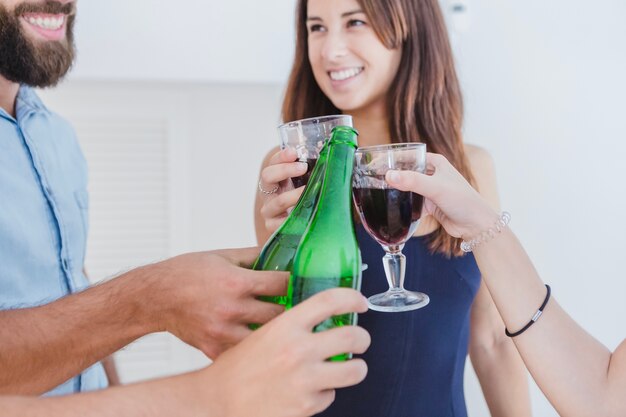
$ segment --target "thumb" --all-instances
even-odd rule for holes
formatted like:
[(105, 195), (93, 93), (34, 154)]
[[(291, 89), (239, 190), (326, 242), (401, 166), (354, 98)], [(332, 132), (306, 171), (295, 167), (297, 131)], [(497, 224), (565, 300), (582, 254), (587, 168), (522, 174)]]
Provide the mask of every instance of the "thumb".
[(386, 174), (386, 182), (393, 187), (402, 191), (410, 191), (424, 196), (428, 199), (435, 189), (432, 177), (426, 174), (415, 171), (401, 170), (389, 170)]
[(353, 289), (345, 288), (334, 288), (319, 293), (301, 303), (284, 315), (290, 317), (301, 326), (311, 329), (318, 324), (332, 316), (354, 312), (361, 313), (367, 311), (368, 307), (366, 298), (359, 292)]
[(220, 255), (226, 259), (231, 263), (238, 266), (245, 268), (250, 268), (255, 261), (258, 256), (260, 252), (260, 247), (251, 247), (247, 248), (229, 249), (219, 250), (215, 252)]

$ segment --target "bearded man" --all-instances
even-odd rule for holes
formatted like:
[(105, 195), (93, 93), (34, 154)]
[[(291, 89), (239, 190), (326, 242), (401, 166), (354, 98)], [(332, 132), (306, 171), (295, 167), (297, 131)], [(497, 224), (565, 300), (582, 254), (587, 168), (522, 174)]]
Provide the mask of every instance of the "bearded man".
[(18, 2), (14, 0), (3, 0), (0, 4), (0, 73), (6, 81), (37, 87), (47, 87), (56, 85), (61, 78), (68, 72), (74, 59), (73, 28), (75, 17), (75, 2), (68, 0), (56, 2), (32, 3)]
[[(47, 87), (56, 85), (70, 69), (74, 58), (73, 27), (75, 16), (75, 2), (70, 0), (32, 3), (13, 0), (1, 0), (0, 5), (0, 147), (0, 266), (0, 305), (3, 309), (37, 305), (85, 288), (87, 281), (82, 271), (85, 250), (86, 223), (83, 219), (87, 205), (87, 188), (86, 166), (70, 125), (47, 109), (30, 87)], [(107, 387), (107, 380), (101, 364), (97, 364), (55, 389), (53, 393), (61, 394)]]
[(251, 265), (259, 250), (236, 250), (187, 254), (128, 272), (104, 284), (90, 288), (83, 272), (88, 224), (87, 167), (73, 130), (67, 122), (44, 105), (32, 88), (56, 85), (70, 69), (74, 56), (73, 34), (76, 0), (0, 0), (0, 394), (65, 394), (104, 388), (109, 384), (101, 361), (137, 338), (152, 332), (167, 331), (201, 350), (212, 360), (250, 334), (247, 323), (265, 323), (282, 312), (282, 307), (258, 300), (261, 295), (280, 295), (286, 293), (287, 277), (286, 273), (250, 271), (242, 267)]

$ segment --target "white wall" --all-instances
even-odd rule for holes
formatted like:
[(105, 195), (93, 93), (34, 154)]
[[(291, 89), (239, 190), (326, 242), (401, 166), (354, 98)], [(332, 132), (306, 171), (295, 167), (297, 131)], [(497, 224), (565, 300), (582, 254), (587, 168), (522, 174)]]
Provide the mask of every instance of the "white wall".
[(82, 79), (139, 79), (250, 82), (283, 82), (291, 64), (292, 51), (294, 3), (285, 1), (233, 0), (226, 1), (202, 0), (169, 1), (163, 0), (125, 0), (89, 1), (80, 0), (76, 31), (78, 48), (80, 52), (79, 61), (73, 76)]
[[(626, 151), (626, 134), (623, 126), (626, 91), (626, 55), (624, 51), (626, 4), (623, 0), (577, 1), (555, 0), (529, 0), (521, 2), (473, 0), (469, 6), (471, 25), (468, 31), (453, 36), (465, 93), (467, 112), (465, 131), (467, 140), (481, 145), (490, 150), (496, 161), (503, 208), (513, 213), (512, 226), (526, 246), (544, 280), (552, 285), (555, 297), (582, 326), (613, 350), (626, 335), (626, 305), (623, 301), (626, 285), (622, 263), (626, 205), (624, 158)], [(536, 416), (556, 416), (536, 389), (533, 398)], [(471, 396), (468, 401), (480, 403)]]
[[(623, 43), (626, 38), (626, 3), (622, 0), (550, 0), (502, 1), (468, 0), (470, 23), (467, 31), (452, 35), (465, 92), (467, 112), (465, 132), (468, 141), (487, 147), (496, 161), (503, 207), (513, 214), (512, 226), (522, 239), (544, 279), (552, 285), (556, 299), (592, 334), (613, 350), (626, 334), (626, 306), (622, 300), (626, 287), (621, 262), (626, 205), (622, 169), (626, 146), (623, 124), (626, 60)], [(182, 111), (191, 123), (183, 134), (188, 138), (185, 186), (197, 191), (190, 194), (188, 218), (189, 238), (180, 249), (197, 249), (253, 243), (251, 208), (259, 156), (274, 143), (281, 89), (291, 56), (293, 2), (211, 1), (188, 0), (179, 12), (182, 2), (112, 0), (108, 2), (80, 2), (79, 36), (80, 58), (72, 81), (50, 96), (60, 110), (73, 93), (94, 86), (92, 99), (119, 91), (142, 95), (150, 91), (166, 100), (177, 90), (185, 95)], [(487, 415), (477, 382), (469, 372), (467, 398), (471, 416)], [(124, 83), (99, 84), (97, 80), (151, 79), (184, 80), (194, 83), (146, 84)], [(535, 416), (556, 416), (537, 389), (532, 388)], [(236, 83), (222, 86), (213, 82), (226, 80)]]
[(626, 2), (605, 0), (592, 3), (565, 1), (494, 2), (484, 0), (473, 2), (473, 28), (456, 43), (467, 105), (466, 132), (467, 140), (486, 146), (494, 155), (498, 169), (503, 206), (513, 212), (513, 226), (527, 244), (546, 281), (557, 283), (555, 292), (576, 318), (612, 346), (622, 339), (626, 325), (615, 321), (626, 312), (625, 305), (620, 302), (626, 286), (619, 278), (623, 273), (620, 264), (626, 205), (623, 166), (626, 134), (623, 128), (626, 91), (626, 58), (623, 43), (626, 38)]

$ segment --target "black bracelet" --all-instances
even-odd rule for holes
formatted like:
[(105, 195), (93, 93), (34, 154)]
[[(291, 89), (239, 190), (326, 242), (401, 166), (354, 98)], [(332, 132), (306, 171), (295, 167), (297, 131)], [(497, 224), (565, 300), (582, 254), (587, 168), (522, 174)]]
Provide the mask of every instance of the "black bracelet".
[(510, 333), (508, 329), (505, 328), (505, 332), (506, 336), (511, 337), (515, 337), (520, 335), (533, 325), (541, 316), (543, 313), (543, 311), (547, 304), (550, 298), (551, 293), (551, 289), (549, 285), (545, 284), (547, 289), (547, 293), (545, 298), (542, 304), (538, 310), (528, 323), (520, 330), (514, 333)]

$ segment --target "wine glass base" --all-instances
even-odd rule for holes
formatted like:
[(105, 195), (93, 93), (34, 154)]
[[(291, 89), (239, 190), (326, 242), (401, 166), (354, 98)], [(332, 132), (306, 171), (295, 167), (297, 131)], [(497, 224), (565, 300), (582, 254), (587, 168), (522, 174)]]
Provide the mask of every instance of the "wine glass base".
[(368, 305), (371, 310), (382, 312), (400, 312), (416, 310), (424, 307), (429, 304), (430, 299), (426, 294), (404, 290), (389, 290), (387, 292), (375, 295), (368, 298)]

